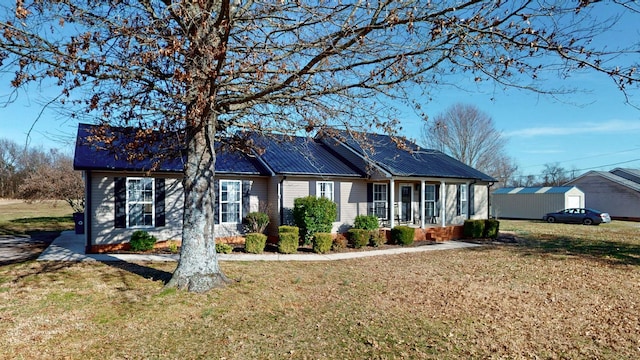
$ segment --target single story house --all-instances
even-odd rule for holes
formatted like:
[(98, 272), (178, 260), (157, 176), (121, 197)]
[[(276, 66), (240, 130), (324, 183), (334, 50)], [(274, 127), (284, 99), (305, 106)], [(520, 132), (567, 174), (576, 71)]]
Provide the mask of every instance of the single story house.
[[(214, 222), (217, 240), (230, 242), (243, 236), (242, 220), (248, 212), (265, 211), (270, 217), (269, 236), (277, 236), (278, 225), (293, 224), (291, 215), (294, 199), (310, 195), (328, 197), (338, 205), (338, 215), (333, 225), (333, 232), (344, 232), (351, 226), (357, 215), (375, 214), (384, 228), (405, 224), (421, 229), (437, 229), (463, 224), (465, 219), (480, 219), (489, 217), (489, 188), (495, 182), (493, 178), (438, 151), (424, 149), (410, 142), (399, 145), (387, 135), (363, 134), (367, 141), (366, 148), (345, 132), (339, 136), (319, 135), (314, 138), (292, 136), (268, 137), (253, 134), (252, 139), (260, 150), (249, 155), (221, 150), (217, 152), (214, 187), (216, 193)], [(144, 229), (161, 240), (181, 240), (183, 198), (183, 159), (163, 161), (154, 168), (148, 159), (128, 160), (125, 143), (129, 141), (123, 131), (120, 150), (109, 150), (91, 139), (95, 125), (79, 124), (74, 159), (74, 169), (83, 171), (86, 189), (86, 207), (84, 217), (87, 252), (99, 252), (117, 249), (129, 240), (133, 230)], [(109, 129), (117, 139), (122, 128), (114, 128)]]
[(581, 208), (585, 206), (585, 194), (578, 188), (574, 186), (560, 186), (556, 187), (508, 187), (497, 189), (492, 193), (492, 215), (497, 218), (522, 219), (542, 219), (545, 214), (551, 212), (567, 208)]
[(612, 219), (640, 221), (640, 169), (618, 168), (609, 171), (589, 171), (567, 183), (567, 185), (579, 186), (583, 190), (586, 195), (586, 207), (609, 213)]

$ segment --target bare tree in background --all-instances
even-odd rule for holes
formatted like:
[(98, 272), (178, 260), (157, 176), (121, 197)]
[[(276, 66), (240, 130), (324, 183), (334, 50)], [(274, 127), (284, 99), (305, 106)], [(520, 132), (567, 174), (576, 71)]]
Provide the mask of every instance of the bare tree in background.
[(567, 182), (571, 180), (570, 172), (561, 166), (558, 162), (552, 163), (544, 164), (544, 168), (540, 176), (540, 186), (560, 186)]
[(53, 200), (63, 200), (77, 213), (83, 212), (85, 203), (84, 194), (84, 186), (82, 177), (80, 172), (73, 169), (73, 159), (69, 156), (61, 153), (55, 150), (51, 150), (47, 156), (45, 161), (41, 161), (29, 171), (19, 188), (19, 197), (28, 201)]
[[(326, 131), (337, 126), (352, 129), (371, 129), (392, 134), (399, 128), (396, 120), (389, 116), (390, 99), (409, 101), (406, 90), (413, 85), (428, 93), (455, 82), (457, 75), (550, 94), (562, 90), (546, 87), (543, 76), (565, 77), (576, 71), (592, 70), (608, 75), (620, 90), (638, 84), (637, 64), (621, 54), (639, 49), (636, 43), (614, 50), (594, 47), (593, 38), (609, 28), (616, 18), (598, 19), (601, 6), (619, 6), (624, 12), (638, 9), (634, 1), (603, 5), (599, 2), (535, 1), (319, 1), (132, 0), (16, 0), (15, 6), (0, 5), (0, 69), (11, 72), (11, 83), (15, 88), (34, 82), (58, 85), (61, 91), (58, 101), (72, 116), (107, 125), (127, 125), (137, 129), (139, 152), (152, 149), (154, 154), (185, 155), (183, 185), (185, 194), (181, 258), (169, 286), (204, 292), (225, 282), (217, 261), (213, 228), (215, 142), (224, 142), (228, 149), (245, 142), (228, 140), (240, 130), (288, 133)], [(105, 131), (94, 136), (106, 145), (113, 141)]]
[(427, 147), (441, 151), (468, 165), (486, 173), (503, 182), (511, 177), (517, 168), (512, 159), (507, 156), (505, 148), (506, 140), (495, 127), (493, 120), (490, 116), (472, 104), (456, 103), (448, 108), (442, 113), (437, 115), (431, 120), (427, 120), (423, 126), (423, 141)]

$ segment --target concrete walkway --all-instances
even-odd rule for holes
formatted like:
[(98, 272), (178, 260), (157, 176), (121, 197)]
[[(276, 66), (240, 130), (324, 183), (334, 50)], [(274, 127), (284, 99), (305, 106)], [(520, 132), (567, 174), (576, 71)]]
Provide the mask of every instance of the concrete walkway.
[[(353, 252), (322, 254), (307, 253), (289, 254), (250, 254), (244, 253), (218, 254), (218, 260), (223, 261), (329, 261), (408, 253), (477, 247), (482, 245), (456, 241), (448, 241), (431, 245), (411, 247), (401, 247), (390, 249), (373, 250)], [(51, 244), (39, 257), (37, 261), (121, 261), (130, 262), (149, 261), (153, 262), (174, 261), (179, 260), (179, 255), (154, 255), (132, 254), (85, 254), (85, 235), (76, 235), (74, 231), (64, 231)]]

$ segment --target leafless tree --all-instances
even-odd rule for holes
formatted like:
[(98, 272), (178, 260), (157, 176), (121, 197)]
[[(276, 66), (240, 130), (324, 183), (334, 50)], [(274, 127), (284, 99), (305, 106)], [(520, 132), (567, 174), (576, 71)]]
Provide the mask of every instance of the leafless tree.
[(503, 137), (500, 131), (496, 129), (492, 118), (476, 106), (462, 103), (456, 103), (448, 108), (442, 113), (435, 116), (434, 120), (427, 120), (423, 126), (423, 140), (427, 147), (441, 151), (468, 165), (486, 173), (503, 182), (512, 176), (517, 168), (512, 159), (506, 154), (505, 145), (507, 140)]
[(40, 161), (36, 166), (32, 167), (19, 187), (19, 197), (28, 201), (53, 200), (63, 200), (67, 202), (74, 212), (84, 212), (84, 203), (85, 205), (83, 180), (80, 172), (73, 169), (73, 159), (69, 156), (61, 153), (56, 150), (51, 150), (48, 155), (46, 161)]
[[(244, 142), (227, 140), (239, 130), (294, 132), (312, 132), (338, 126), (372, 129), (393, 133), (399, 123), (388, 116), (389, 98), (406, 99), (407, 86), (421, 86), (427, 93), (447, 84), (455, 84), (456, 75), (547, 93), (562, 90), (545, 87), (544, 76), (565, 77), (576, 71), (595, 70), (610, 76), (621, 90), (638, 82), (637, 66), (625, 53), (639, 50), (631, 45), (624, 49), (596, 48), (591, 41), (617, 19), (598, 19), (601, 2), (531, 1), (327, 1), (157, 0), (100, 0), (81, 2), (74, 0), (16, 0), (15, 6), (0, 5), (0, 51), (1, 69), (12, 71), (11, 85), (18, 87), (31, 82), (52, 81), (62, 89), (58, 100), (77, 118), (88, 118), (103, 124), (122, 124), (138, 128), (137, 136), (153, 140), (154, 154), (166, 154), (172, 148), (186, 155), (183, 181), (185, 197), (181, 260), (169, 285), (203, 292), (225, 282), (215, 254), (213, 226), (214, 141), (224, 141), (228, 148)], [(97, 133), (95, 137), (109, 144), (109, 137)], [(614, 4), (637, 8), (634, 1)], [(155, 138), (152, 129), (165, 135)]]
[(560, 186), (567, 182), (571, 180), (570, 173), (558, 163), (549, 163), (544, 165), (541, 175), (541, 186)]

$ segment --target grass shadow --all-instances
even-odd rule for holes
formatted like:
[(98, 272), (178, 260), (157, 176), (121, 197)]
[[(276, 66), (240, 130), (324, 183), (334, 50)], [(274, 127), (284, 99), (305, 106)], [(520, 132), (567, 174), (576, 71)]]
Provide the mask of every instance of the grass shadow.
[(172, 273), (136, 263), (128, 262), (119, 260), (117, 261), (102, 261), (103, 264), (122, 270), (126, 271), (144, 278), (154, 281), (162, 281), (166, 285), (172, 277)]
[(625, 265), (640, 266), (640, 243), (606, 240), (596, 240), (558, 234), (559, 235), (541, 234), (520, 234), (515, 241), (506, 241), (517, 251), (527, 255), (538, 254), (555, 255), (576, 256), (605, 263), (611, 265)]

